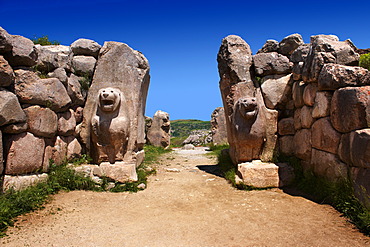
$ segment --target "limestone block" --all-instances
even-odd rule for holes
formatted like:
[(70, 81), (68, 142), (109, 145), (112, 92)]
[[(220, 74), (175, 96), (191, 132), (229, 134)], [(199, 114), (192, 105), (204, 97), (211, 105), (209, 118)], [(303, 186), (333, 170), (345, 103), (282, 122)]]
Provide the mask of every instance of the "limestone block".
[(74, 56), (72, 60), (72, 67), (75, 73), (82, 76), (87, 75), (93, 75), (96, 63), (96, 59), (94, 57), (90, 56)]
[(293, 169), (284, 163), (277, 164), (260, 162), (260, 160), (253, 160), (255, 161), (244, 163), (238, 164), (238, 173), (240, 174), (244, 184), (258, 188), (281, 187), (289, 184), (294, 178), (294, 174)]
[(30, 133), (23, 133), (19, 134), (10, 136), (5, 139), (5, 148), (4, 153), (6, 157), (5, 174), (8, 175), (15, 175), (31, 173), (38, 171), (42, 169), (44, 152), (45, 146), (45, 142), (43, 138), (37, 137)]
[(285, 118), (281, 119), (278, 123), (278, 131), (279, 135), (294, 135), (295, 133), (294, 122), (294, 118), (290, 117), (292, 118)]
[(339, 157), (346, 163), (351, 166), (367, 168), (370, 168), (370, 129), (364, 129), (353, 131), (347, 134), (344, 134), (342, 138), (340, 143), (338, 153), (339, 151)]
[(260, 50), (258, 50), (257, 54), (260, 53), (277, 52), (279, 47), (279, 42), (275, 40), (267, 40), (263, 46)]
[(99, 50), (100, 52), (101, 47), (97, 42), (93, 41), (94, 40), (80, 38), (72, 43), (71, 45), (71, 49), (72, 49), (74, 55), (79, 55), (92, 56), (96, 58), (98, 58)]
[(319, 90), (335, 90), (342, 87), (359, 86), (370, 85), (370, 73), (367, 69), (360, 67), (346, 66), (338, 64), (325, 64), (322, 69), (319, 76), (318, 80), (318, 84)]
[(303, 96), (304, 90), (306, 86), (307, 85), (302, 82), (296, 81), (298, 82), (294, 82), (292, 89), (292, 99), (293, 97), (295, 107), (298, 108), (303, 107), (304, 103)]
[(312, 165), (314, 173), (320, 176), (326, 177), (327, 178), (331, 181), (336, 181), (339, 179), (347, 179), (348, 177), (348, 169), (347, 165), (341, 162), (336, 155), (326, 152), (318, 150), (313, 148), (312, 151), (311, 165)]
[(82, 151), (82, 147), (81, 145), (75, 137), (73, 140), (68, 143), (67, 150), (67, 158), (68, 160), (81, 157)]
[(332, 97), (332, 93), (327, 91), (321, 91), (323, 92), (318, 92), (316, 93), (315, 102), (313, 107), (312, 116), (314, 118), (320, 118), (329, 116)]
[(3, 56), (0, 56), (0, 87), (6, 87), (11, 85), (14, 81), (15, 76), (12, 69), (7, 60), (5, 60)]
[(352, 165), (351, 153), (352, 149), (351, 147), (353, 140), (354, 132), (348, 132), (350, 133), (342, 134), (339, 146), (338, 147), (338, 154), (341, 160), (345, 163), (349, 165)]
[(318, 35), (314, 36), (311, 36), (311, 48), (303, 68), (302, 77), (305, 82), (315, 82), (318, 80), (319, 74), (322, 68), (325, 63), (333, 63), (345, 65), (356, 65), (359, 59), (359, 55), (355, 51), (356, 47), (348, 40), (341, 42), (337, 36), (331, 35)]
[(317, 149), (321, 150), (335, 154), (337, 154), (338, 148), (340, 142), (341, 136), (341, 134), (334, 129), (331, 124), (329, 116), (328, 117), (319, 119), (313, 124), (312, 129), (312, 146)]
[(195, 145), (196, 146), (203, 145), (211, 142), (211, 132), (208, 130), (195, 130), (191, 131), (189, 136), (183, 141), (182, 145), (191, 144)]
[(48, 77), (52, 78), (56, 78), (63, 83), (64, 86), (67, 86), (68, 78), (66, 70), (63, 68), (58, 68), (53, 71), (49, 73), (48, 72)]
[(304, 106), (301, 109), (300, 118), (301, 116), (301, 122), (302, 128), (311, 128), (312, 124), (313, 124), (314, 120), (312, 116), (313, 107)]
[(14, 94), (10, 92), (5, 89), (0, 88), (0, 126), (1, 126), (14, 123), (25, 122), (26, 120), (26, 116), (21, 107), (15, 94)]
[(304, 43), (303, 39), (301, 35), (296, 33), (297, 34), (292, 34), (286, 37), (279, 43), (279, 47), (278, 52), (286, 56), (290, 56), (298, 47), (304, 44)]
[[(308, 56), (310, 49), (310, 44), (303, 44), (298, 47), (298, 48), (294, 50), (290, 57), (290, 60), (295, 63), (300, 63), (305, 61), (307, 56)], [(302, 64), (303, 66), (303, 63)]]
[(279, 54), (276, 52), (271, 52), (269, 53), (260, 53), (253, 56), (253, 60), (255, 67), (256, 74), (262, 76), (277, 74), (287, 74), (291, 73), (292, 67), (293, 65), (286, 56)]
[(70, 55), (71, 51), (69, 46), (59, 45), (49, 45), (45, 46), (37, 45), (35, 47), (38, 55), (37, 64), (37, 69), (46, 73), (53, 71), (58, 68), (63, 69), (68, 69), (69, 71)]
[(315, 102), (316, 95), (318, 88), (317, 89), (317, 84), (313, 83), (309, 83), (305, 88), (303, 94), (303, 100), (305, 105), (310, 106), (314, 106)]
[(135, 163), (119, 162), (114, 163), (116, 164), (111, 164), (107, 162), (102, 162), (99, 167), (103, 175), (104, 176), (108, 177), (114, 180), (122, 183), (127, 182), (134, 182), (138, 180), (136, 172), (136, 167)]
[(280, 153), (284, 154), (285, 155), (290, 156), (294, 155), (295, 148), (294, 143), (294, 136), (288, 135), (289, 136), (285, 136), (279, 137), (279, 145)]
[(8, 32), (1, 27), (0, 28), (0, 53), (3, 53), (10, 52), (12, 49), (11, 35), (7, 33)]
[(72, 101), (72, 105), (77, 105), (81, 106), (84, 105), (85, 101), (85, 95), (81, 87), (81, 83), (80, 82), (81, 78), (73, 74), (71, 74), (69, 78), (68, 76), (67, 83), (67, 92)]
[(147, 138), (149, 143), (154, 146), (166, 148), (169, 147), (170, 143), (170, 125), (169, 114), (165, 112), (159, 110), (154, 114), (150, 128), (148, 130), (147, 134)]
[(19, 99), (20, 103), (35, 104), (42, 105), (48, 107), (54, 111), (61, 111), (65, 110), (71, 102), (71, 100), (63, 84), (59, 80), (55, 78), (41, 79), (33, 72), (28, 70), (19, 69), (15, 71), (16, 77), (15, 88), (15, 92)]
[(9, 63), (12, 67), (19, 66), (26, 66), (30, 67), (36, 64), (37, 58), (37, 53), (33, 43), (31, 40), (21, 36), (17, 35), (11, 35), (10, 41), (11, 43), (12, 48), (10, 53), (6, 53), (5, 57)]
[(213, 112), (211, 115), (211, 122), (212, 136), (213, 144), (216, 145), (228, 144), (227, 135), (227, 129), (225, 115), (224, 108), (222, 107), (217, 107)]
[(298, 130), (302, 128), (301, 117), (301, 108), (299, 108), (295, 110), (294, 113), (294, 126), (295, 130)]
[(44, 159), (43, 166), (43, 170), (46, 171), (48, 170), (50, 161), (51, 159), (56, 165), (60, 165), (66, 160), (67, 156), (68, 148), (68, 144), (75, 138), (72, 136), (68, 137), (58, 136), (56, 138), (50, 139), (46, 139), (46, 145)]
[(45, 137), (49, 138), (55, 136), (57, 132), (58, 124), (58, 119), (56, 113), (55, 113), (51, 110), (47, 108), (43, 108), (39, 106), (35, 105), (24, 109), (25, 112), (27, 116), (28, 131), (32, 133), (37, 136)]
[(12, 189), (16, 191), (19, 191), (31, 186), (42, 182), (46, 182), (48, 178), (48, 174), (44, 173), (40, 174), (28, 175), (14, 176), (4, 175), (3, 190), (6, 191)]
[(263, 77), (262, 82), (261, 89), (264, 99), (265, 104), (268, 108), (273, 109), (275, 109), (278, 105), (282, 105), (286, 104), (289, 99), (289, 97), (291, 94), (291, 86), (293, 82), (292, 79), (292, 74), (288, 74), (290, 75), (275, 75), (267, 76)]
[(67, 112), (59, 113), (58, 114), (58, 126), (57, 131), (58, 129), (58, 135), (65, 136), (73, 135), (75, 133), (76, 121), (74, 113), (75, 112), (71, 109), (70, 108)]
[(370, 105), (370, 86), (365, 86), (363, 87), (352, 87), (342, 88), (335, 91), (331, 103), (331, 119), (333, 127), (338, 131), (344, 133), (352, 131), (357, 129), (366, 128), (370, 126)]
[(294, 137), (295, 155), (299, 158), (305, 160), (309, 160), (311, 157), (311, 148), (312, 150), (311, 141), (311, 130), (309, 129), (302, 129), (298, 131), (297, 131)]
[(365, 206), (370, 209), (370, 178), (369, 180), (370, 174), (370, 169), (366, 168), (362, 168), (352, 167), (350, 169), (350, 176), (353, 182), (355, 195), (363, 204)]
[(187, 150), (194, 150), (195, 148), (196, 147), (192, 144), (185, 144), (182, 148), (182, 149)]

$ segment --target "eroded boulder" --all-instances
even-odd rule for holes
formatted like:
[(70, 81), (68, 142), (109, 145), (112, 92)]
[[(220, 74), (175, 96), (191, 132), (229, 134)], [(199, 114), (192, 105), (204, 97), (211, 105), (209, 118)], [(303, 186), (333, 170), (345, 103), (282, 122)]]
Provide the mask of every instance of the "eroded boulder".
[(35, 105), (24, 109), (25, 112), (27, 116), (28, 131), (32, 133), (37, 136), (50, 138), (56, 135), (58, 126), (58, 119), (56, 113), (55, 113), (51, 110), (47, 108), (43, 108), (39, 106)]
[(74, 56), (71, 63), (72, 63), (72, 67), (74, 72), (75, 73), (82, 76), (87, 76), (85, 75), (91, 76), (93, 75), (96, 63), (97, 60), (94, 57), (90, 56)]
[(331, 124), (329, 116), (325, 118), (321, 118), (319, 119), (313, 124), (312, 129), (312, 146), (317, 149), (335, 154), (337, 154), (337, 152), (339, 144), (341, 138), (341, 134), (334, 129)]
[(97, 42), (93, 41), (94, 40), (80, 38), (72, 43), (71, 46), (70, 46), (74, 55), (79, 55), (92, 56), (96, 58), (97, 58), (101, 47)]
[(14, 81), (15, 76), (12, 69), (7, 60), (5, 60), (3, 56), (0, 56), (0, 87), (6, 87), (11, 85)]
[(11, 92), (10, 92), (5, 89), (0, 88), (0, 126), (21, 122), (26, 122), (26, 116), (20, 105), (16, 96), (16, 95)]
[(38, 55), (37, 64), (37, 69), (46, 73), (53, 71), (58, 68), (63, 69), (68, 69), (69, 71), (70, 55), (71, 51), (69, 46), (59, 45), (49, 45), (45, 46), (37, 45), (35, 47)]
[(74, 135), (76, 126), (76, 121), (75, 117), (74, 112), (71, 108), (67, 111), (62, 113), (58, 113), (58, 123), (57, 134), (63, 136), (65, 136)]
[(7, 60), (12, 67), (21, 66), (25, 66), (30, 67), (34, 65), (36, 65), (37, 57), (37, 52), (35, 48), (34, 44), (31, 40), (21, 36), (17, 35), (12, 35), (10, 39), (9, 39), (11, 43), (12, 48), (10, 52), (5, 54), (4, 55)]
[(279, 54), (276, 52), (272, 52), (268, 53), (260, 53), (253, 56), (253, 60), (255, 67), (256, 74), (262, 76), (270, 75), (275, 74), (287, 74), (291, 73), (292, 67), (293, 65), (286, 56)]
[(279, 42), (275, 40), (267, 40), (263, 46), (260, 50), (258, 50), (257, 54), (260, 53), (277, 52), (279, 47)]
[(276, 109), (278, 107), (287, 103), (291, 96), (291, 87), (293, 83), (292, 76), (291, 74), (287, 75), (272, 75), (264, 77), (262, 80), (261, 90), (263, 95), (265, 104), (268, 108), (272, 109)]
[(296, 33), (297, 34), (292, 34), (286, 37), (279, 43), (279, 47), (278, 52), (286, 56), (290, 56), (298, 47), (304, 44), (304, 43), (303, 39), (301, 35)]

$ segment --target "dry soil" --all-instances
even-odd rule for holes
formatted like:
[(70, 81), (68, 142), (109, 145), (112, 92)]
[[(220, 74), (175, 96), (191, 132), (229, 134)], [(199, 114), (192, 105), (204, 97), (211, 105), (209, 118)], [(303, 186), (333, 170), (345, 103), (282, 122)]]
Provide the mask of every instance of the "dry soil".
[(215, 157), (207, 156), (204, 147), (194, 150), (177, 150), (162, 157), (157, 165), (157, 175), (150, 177), (147, 189), (138, 193), (104, 193), (77, 191), (55, 195), (52, 202), (44, 209), (19, 217), (17, 224), (8, 230), (8, 237), (0, 239), (2, 246), (153, 246), (224, 246), (370, 246), (370, 239), (359, 232), (330, 206), (317, 204), (302, 197), (289, 195), (278, 189), (259, 191), (240, 191), (233, 188), (222, 178), (214, 174), (216, 170)]

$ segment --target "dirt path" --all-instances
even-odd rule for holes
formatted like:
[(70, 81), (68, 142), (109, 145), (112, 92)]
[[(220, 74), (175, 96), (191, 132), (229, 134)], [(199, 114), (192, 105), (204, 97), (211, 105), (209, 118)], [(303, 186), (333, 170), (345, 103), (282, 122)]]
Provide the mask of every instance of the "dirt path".
[(204, 247), (213, 246), (332, 246), (370, 246), (370, 240), (356, 230), (330, 206), (317, 204), (301, 197), (294, 197), (284, 193), (280, 190), (254, 191), (248, 192), (235, 190), (224, 179), (201, 170), (214, 170), (215, 159), (205, 155), (204, 147), (194, 150), (179, 150), (164, 156), (157, 168), (157, 175), (150, 178), (147, 189), (136, 194), (124, 193), (101, 193), (78, 191), (56, 195), (53, 202), (43, 210), (21, 217), (16, 227), (8, 230), (9, 237), (1, 239), (2, 246), (153, 246), (200, 246)]

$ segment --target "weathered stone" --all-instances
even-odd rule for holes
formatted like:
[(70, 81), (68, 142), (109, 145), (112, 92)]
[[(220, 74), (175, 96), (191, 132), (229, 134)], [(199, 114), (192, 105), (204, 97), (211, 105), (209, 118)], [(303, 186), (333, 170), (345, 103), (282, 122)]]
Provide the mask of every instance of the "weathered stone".
[(361, 167), (366, 168), (370, 168), (370, 129), (364, 129), (360, 130), (356, 130), (342, 136), (338, 151), (340, 159), (351, 166)]
[(136, 172), (136, 167), (135, 163), (117, 162), (115, 164), (111, 164), (107, 162), (104, 162), (100, 164), (100, 168), (103, 175), (114, 180), (122, 183), (127, 182), (133, 182), (138, 180)]
[(305, 105), (310, 106), (314, 106), (315, 102), (316, 95), (318, 87), (317, 88), (317, 84), (313, 83), (309, 83), (305, 88), (303, 94), (303, 100), (305, 104)]
[(357, 129), (366, 128), (370, 126), (370, 116), (369, 112), (370, 106), (369, 107), (370, 99), (370, 86), (366, 86), (362, 87), (352, 87), (342, 88), (335, 91), (331, 103), (331, 119), (333, 127), (338, 131), (344, 133)]
[(195, 148), (196, 147), (192, 144), (185, 144), (182, 148), (182, 149), (187, 150), (194, 150)]
[(301, 108), (299, 108), (295, 110), (294, 113), (294, 126), (295, 130), (297, 130), (302, 129), (301, 118)]
[(47, 171), (49, 167), (49, 160), (53, 160), (54, 164), (59, 165), (60, 165), (66, 160), (68, 147), (68, 143), (74, 139), (74, 137), (73, 136), (69, 137), (63, 137), (57, 136), (56, 138), (50, 139), (46, 139), (46, 145), (44, 158), (43, 167), (43, 171)]
[(348, 41), (340, 42), (337, 36), (331, 35), (319, 35), (311, 37), (311, 48), (306, 60), (303, 70), (302, 74), (303, 80), (309, 82), (313, 82), (318, 80), (321, 69), (325, 63), (333, 63), (345, 65), (357, 65), (359, 58), (359, 54), (355, 53), (355, 48), (352, 43), (353, 42)]
[(14, 81), (15, 76), (11, 67), (7, 61), (2, 57), (4, 56), (0, 56), (0, 87), (6, 87), (11, 85)]
[(257, 54), (261, 53), (276, 52), (278, 51), (279, 46), (279, 42), (275, 40), (267, 40), (263, 46), (260, 50), (258, 50)]
[(3, 148), (2, 133), (1, 129), (0, 132), (0, 174), (3, 174), (4, 166)]
[(37, 52), (38, 56), (37, 63), (37, 69), (46, 73), (50, 72), (58, 68), (68, 69), (69, 71), (70, 55), (71, 51), (69, 46), (59, 45), (48, 45), (46, 46), (36, 45), (35, 48)]
[(294, 82), (292, 89), (292, 99), (293, 97), (295, 107), (298, 108), (303, 107), (304, 103), (303, 96), (304, 90), (307, 85), (308, 84), (304, 84), (301, 80), (301, 82), (297, 81), (298, 82)]
[(293, 76), (293, 80), (298, 81), (302, 80), (302, 71), (304, 63), (305, 62), (298, 62), (300, 63), (296, 63), (293, 65), (292, 72)]
[(330, 122), (330, 117), (318, 119), (313, 125), (312, 128), (312, 146), (317, 149), (321, 150), (335, 154), (337, 154), (339, 143), (341, 138), (341, 134), (335, 130), (332, 126)]
[(42, 174), (27, 175), (17, 176), (13, 176), (5, 175), (4, 178), (3, 187), (3, 191), (6, 191), (12, 189), (15, 191), (19, 191), (31, 186), (42, 182), (46, 182), (48, 178), (48, 174), (44, 173)]
[(311, 149), (312, 151), (311, 142), (311, 130), (309, 129), (302, 129), (298, 131), (297, 131), (294, 137), (295, 155), (299, 158), (305, 160), (309, 160), (311, 157)]
[(332, 97), (332, 93), (327, 91), (324, 91), (320, 92), (320, 91), (316, 93), (315, 102), (313, 107), (312, 116), (314, 118), (319, 118), (329, 116), (330, 112), (330, 108)]
[(290, 60), (295, 63), (300, 63), (305, 61), (309, 53), (310, 49), (310, 44), (303, 44), (298, 47), (298, 48), (294, 50), (290, 57)]
[(228, 143), (227, 136), (227, 131), (225, 115), (224, 108), (222, 107), (217, 107), (213, 112), (211, 115), (211, 120), (212, 140), (214, 145), (219, 145), (226, 144)]
[(327, 178), (331, 181), (336, 181), (339, 179), (347, 179), (348, 177), (348, 167), (337, 158), (337, 156), (331, 153), (326, 152), (318, 150), (313, 148), (312, 151), (311, 165), (312, 165), (314, 173), (320, 176), (322, 176)]
[(8, 175), (14, 175), (25, 174), (34, 172), (38, 171), (42, 169), (44, 152), (45, 146), (45, 142), (43, 138), (37, 137), (30, 133), (23, 133), (9, 136), (4, 140), (5, 142), (4, 153), (6, 157), (5, 174)]
[(12, 49), (11, 35), (7, 33), (8, 32), (1, 27), (0, 28), (0, 53), (4, 54), (2, 53), (10, 52)]
[(311, 128), (312, 124), (313, 124), (314, 120), (312, 116), (313, 107), (304, 106), (301, 109), (300, 115), (301, 119), (301, 124), (302, 128)]
[(152, 121), (151, 126), (148, 130), (147, 134), (147, 138), (150, 144), (159, 147), (167, 148), (170, 144), (170, 125), (169, 114), (165, 112), (158, 110), (154, 115)]
[(12, 47), (11, 52), (9, 53), (4, 54), (5, 57), (9, 63), (12, 67), (17, 66), (26, 66), (30, 67), (36, 64), (37, 58), (37, 53), (33, 43), (31, 40), (21, 36), (17, 35), (12, 35), (10, 39), (10, 40)]
[(336, 64), (325, 64), (322, 69), (319, 76), (318, 81), (319, 90), (335, 90), (342, 87), (359, 86), (370, 85), (370, 73), (367, 69), (360, 67), (347, 66)]
[[(144, 156), (143, 149), (145, 141), (145, 123), (144, 114), (147, 92), (149, 85), (149, 65), (145, 57), (137, 51), (135, 51), (125, 44), (117, 42), (106, 42), (100, 51), (99, 60), (96, 67), (92, 85), (91, 85), (84, 110), (84, 120), (82, 124), (81, 138), (86, 147), (88, 152), (93, 158), (95, 162), (104, 161), (111, 161), (109, 162), (121, 161), (139, 164)], [(100, 144), (104, 144), (104, 152), (101, 148)], [(106, 125), (110, 122), (110, 126)]]
[(73, 135), (75, 131), (76, 124), (76, 120), (74, 115), (74, 111), (71, 109), (69, 109), (69, 111), (61, 113), (58, 113), (58, 135), (65, 136)]
[(73, 74), (71, 74), (67, 82), (67, 90), (68, 94), (72, 101), (73, 105), (83, 105), (85, 101), (85, 97), (83, 93), (82, 94), (81, 86), (80, 81), (79, 83), (80, 78)]
[[(277, 151), (278, 145), (278, 138), (277, 134), (278, 130), (277, 124), (278, 126), (278, 111), (274, 110), (269, 110), (264, 106), (260, 108), (263, 115), (265, 119), (265, 124), (264, 128), (266, 137), (264, 141), (264, 145), (262, 150), (262, 154), (260, 155), (260, 159), (264, 162), (268, 162), (273, 160)], [(260, 97), (258, 94), (256, 96)]]
[(293, 135), (295, 134), (294, 119), (294, 118), (290, 117), (292, 118), (285, 118), (281, 119), (278, 123), (278, 131), (279, 135)]
[(74, 115), (76, 120), (76, 124), (78, 124), (82, 122), (83, 118), (83, 108), (79, 106), (74, 110)]
[(292, 34), (286, 37), (279, 43), (279, 47), (278, 51), (279, 53), (284, 55), (287, 56), (291, 55), (298, 47), (304, 44), (304, 43), (303, 39), (301, 35), (296, 33), (297, 34)]
[(264, 77), (262, 80), (261, 90), (263, 95), (265, 104), (268, 108), (273, 109), (277, 108), (278, 106), (286, 104), (289, 99), (289, 97), (291, 94), (291, 86), (293, 82), (292, 79), (292, 74), (288, 74), (290, 75), (273, 75)]
[(91, 76), (93, 75), (96, 63), (96, 59), (94, 57), (90, 56), (74, 56), (72, 60), (72, 67), (75, 73), (79, 75), (84, 76), (86, 75)]
[(279, 149), (281, 154), (289, 156), (293, 156), (294, 154), (295, 149), (294, 142), (294, 136), (292, 136), (288, 135), (290, 136), (285, 136), (279, 137)]
[(64, 68), (58, 68), (56, 69), (52, 72), (48, 73), (48, 77), (52, 78), (56, 78), (63, 83), (63, 85), (67, 86), (68, 78), (66, 71)]
[(42, 105), (47, 107), (55, 111), (62, 111), (66, 109), (71, 102), (71, 101), (65, 88), (59, 80), (55, 78), (41, 79), (32, 71), (19, 69), (15, 71), (16, 77), (15, 88), (15, 92), (19, 99), (20, 103), (37, 104)]
[(45, 137), (49, 138), (55, 136), (56, 132), (57, 132), (58, 122), (57, 115), (51, 110), (47, 108), (43, 108), (39, 106), (35, 105), (37, 106), (31, 106), (27, 108), (24, 109), (25, 112), (27, 116), (28, 131), (32, 133), (37, 136)]
[(192, 144), (196, 146), (203, 145), (212, 142), (212, 138), (211, 133), (209, 130), (204, 130), (195, 130), (191, 131), (190, 135), (184, 140), (182, 144), (184, 145), (188, 144)]
[(278, 74), (288, 74), (291, 72), (292, 66), (293, 65), (286, 56), (279, 54), (275, 52), (272, 52), (268, 53), (260, 53), (253, 56), (253, 60), (255, 67), (256, 74), (263, 76), (267, 75)]
[(1, 127), (1, 131), (4, 133), (11, 134), (18, 134), (27, 131), (28, 127), (27, 121), (22, 123), (17, 123), (6, 125)]
[(251, 162), (238, 164), (238, 172), (241, 176), (244, 184), (258, 188), (281, 187), (285, 186), (292, 182), (294, 178), (293, 168), (284, 163), (275, 164), (271, 163), (264, 163), (259, 160), (255, 160)]
[(92, 40), (88, 39), (82, 39), (82, 38), (75, 41), (71, 44), (71, 48), (74, 55), (79, 55), (92, 56), (96, 58), (97, 58), (101, 47), (98, 43)]
[(370, 208), (370, 178), (369, 180), (370, 174), (370, 169), (363, 168), (351, 167), (350, 170), (350, 176), (353, 182), (354, 189), (355, 195), (361, 202), (362, 204), (368, 208)]
[(26, 120), (26, 116), (21, 107), (16, 96), (12, 93), (4, 89), (0, 88), (0, 126), (6, 125), (9, 124), (21, 122), (25, 122)]
[(73, 140), (68, 143), (67, 150), (67, 158), (68, 160), (80, 157), (82, 153), (82, 149), (81, 145), (75, 137)]

